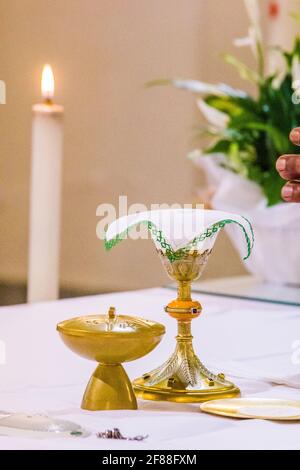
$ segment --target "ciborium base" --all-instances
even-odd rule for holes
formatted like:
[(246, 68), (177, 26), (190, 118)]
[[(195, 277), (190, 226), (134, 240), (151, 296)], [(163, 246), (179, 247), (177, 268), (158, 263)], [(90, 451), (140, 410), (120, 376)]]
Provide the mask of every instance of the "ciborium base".
[(199, 403), (220, 398), (230, 398), (240, 396), (240, 390), (232, 383), (226, 380), (225, 376), (221, 373), (216, 375), (209, 371), (201, 362), (195, 353), (192, 344), (191, 325), (191, 321), (182, 321), (178, 320), (178, 327), (177, 346), (173, 355), (161, 366), (137, 379), (133, 383), (134, 389), (136, 394), (139, 398), (151, 400), (184, 403)]
[(89, 411), (106, 410), (137, 409), (137, 401), (130, 381), (122, 365), (120, 364), (99, 364), (92, 376), (88, 384), (82, 400), (81, 408)]

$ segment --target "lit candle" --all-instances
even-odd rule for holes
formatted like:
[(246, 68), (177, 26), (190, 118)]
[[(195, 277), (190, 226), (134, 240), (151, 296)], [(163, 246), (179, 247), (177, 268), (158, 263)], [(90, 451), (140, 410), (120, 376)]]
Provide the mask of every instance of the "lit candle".
[(53, 103), (54, 91), (54, 78), (52, 69), (49, 65), (45, 65), (43, 70), (41, 88), (44, 101), (33, 106), (31, 180), (30, 217), (29, 250), (28, 293), (28, 302), (33, 302), (58, 299), (59, 291), (59, 264), (61, 178), (63, 131), (62, 127), (63, 107)]

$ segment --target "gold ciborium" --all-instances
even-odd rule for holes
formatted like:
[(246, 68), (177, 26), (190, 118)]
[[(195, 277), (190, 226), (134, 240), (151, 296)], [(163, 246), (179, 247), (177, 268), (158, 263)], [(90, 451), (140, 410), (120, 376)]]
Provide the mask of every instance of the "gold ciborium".
[(215, 374), (208, 370), (202, 363), (194, 351), (191, 330), (191, 322), (200, 315), (202, 308), (200, 303), (191, 298), (191, 283), (199, 278), (207, 263), (219, 231), (227, 224), (232, 224), (239, 228), (245, 237), (247, 248), (247, 258), (250, 254), (253, 243), (253, 235), (251, 225), (247, 220), (240, 216), (217, 211), (180, 209), (176, 210), (153, 211), (119, 219), (109, 226), (106, 235), (106, 248), (111, 248), (124, 237), (126, 225), (130, 228), (140, 223), (145, 223), (155, 243), (157, 251), (170, 278), (176, 281), (178, 286), (177, 298), (169, 303), (164, 310), (173, 318), (177, 320), (178, 328), (175, 351), (170, 358), (159, 367), (137, 379), (133, 383), (136, 395), (145, 399), (179, 402), (202, 402), (214, 399), (234, 397), (240, 394), (239, 389), (232, 383), (226, 379), (223, 373)]
[(137, 409), (137, 401), (130, 381), (121, 363), (132, 361), (142, 357), (150, 352), (157, 346), (165, 332), (164, 325), (147, 320), (123, 315), (116, 315), (115, 310), (112, 306), (107, 315), (96, 315), (80, 317), (61, 322), (56, 326), (65, 344), (73, 351), (81, 356), (99, 363), (90, 380), (85, 391), (82, 402), (82, 408), (88, 410)]

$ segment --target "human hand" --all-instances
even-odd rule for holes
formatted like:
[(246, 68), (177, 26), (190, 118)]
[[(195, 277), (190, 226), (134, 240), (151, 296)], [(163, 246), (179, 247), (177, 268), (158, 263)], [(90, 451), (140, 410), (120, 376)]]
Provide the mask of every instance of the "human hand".
[[(287, 202), (300, 202), (300, 155), (284, 155), (279, 157), (276, 163), (276, 168), (282, 178), (288, 181), (282, 189), (282, 198)], [(293, 129), (290, 135), (290, 139), (294, 145), (300, 146), (300, 127)]]

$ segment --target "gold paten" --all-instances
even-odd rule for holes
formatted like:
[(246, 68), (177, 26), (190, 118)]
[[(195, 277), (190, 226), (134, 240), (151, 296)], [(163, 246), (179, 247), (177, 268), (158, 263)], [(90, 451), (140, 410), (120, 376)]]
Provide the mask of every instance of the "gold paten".
[(82, 402), (82, 408), (88, 410), (137, 409), (137, 402), (129, 379), (121, 363), (135, 360), (149, 353), (157, 346), (165, 332), (164, 326), (158, 323), (139, 318), (122, 315), (116, 315), (114, 307), (111, 307), (107, 315), (84, 316), (61, 322), (56, 326), (65, 344), (73, 351), (81, 356), (99, 363), (88, 384)]
[(216, 375), (209, 371), (200, 361), (193, 348), (191, 329), (191, 321), (199, 316), (202, 310), (200, 303), (191, 299), (191, 283), (200, 276), (206, 264), (211, 251), (207, 250), (202, 253), (195, 251), (187, 253), (183, 258), (171, 262), (163, 252), (159, 252), (165, 267), (170, 277), (178, 282), (178, 292), (177, 299), (169, 303), (165, 309), (168, 314), (177, 320), (178, 326), (177, 345), (174, 353), (163, 365), (137, 379), (133, 382), (136, 395), (141, 398), (152, 400), (159, 400), (183, 403), (192, 402), (203, 402), (220, 398), (231, 398), (239, 395), (240, 391), (234, 384), (228, 381), (222, 373)]
[(300, 421), (300, 400), (282, 399), (254, 398), (237, 398), (228, 400), (225, 399), (204, 403), (200, 405), (200, 409), (204, 412), (233, 418), (246, 419), (255, 419), (287, 421)]

